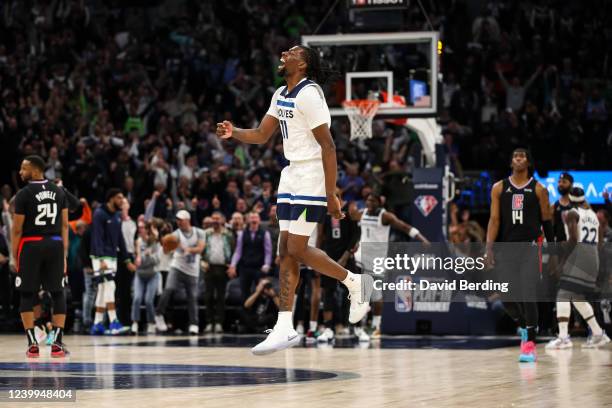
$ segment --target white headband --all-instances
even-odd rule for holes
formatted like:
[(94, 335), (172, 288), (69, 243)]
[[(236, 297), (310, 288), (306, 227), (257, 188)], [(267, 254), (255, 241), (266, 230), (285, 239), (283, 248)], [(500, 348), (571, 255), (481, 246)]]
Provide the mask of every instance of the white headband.
[(585, 199), (584, 195), (579, 196), (575, 196), (571, 194), (569, 194), (569, 198), (570, 202), (579, 203), (581, 203), (585, 201)]

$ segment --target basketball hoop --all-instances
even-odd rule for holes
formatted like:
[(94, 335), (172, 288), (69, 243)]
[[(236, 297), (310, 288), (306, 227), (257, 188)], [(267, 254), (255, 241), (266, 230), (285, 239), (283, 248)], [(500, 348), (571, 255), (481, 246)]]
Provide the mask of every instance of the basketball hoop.
[(351, 140), (358, 139), (372, 138), (372, 122), (374, 117), (378, 111), (380, 104), (379, 100), (361, 99), (355, 99), (353, 100), (347, 100), (342, 103), (345, 112), (349, 119), (351, 127)]

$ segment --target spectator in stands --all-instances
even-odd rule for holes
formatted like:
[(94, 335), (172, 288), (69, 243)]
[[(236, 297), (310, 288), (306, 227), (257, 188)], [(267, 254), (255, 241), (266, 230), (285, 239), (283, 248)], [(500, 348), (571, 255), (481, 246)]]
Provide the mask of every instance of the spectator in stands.
[(515, 75), (509, 84), (499, 66), (496, 68), (500, 79), (506, 91), (506, 109), (510, 109), (515, 112), (519, 112), (523, 107), (526, 93), (532, 85), (542, 70), (542, 67), (538, 67), (536, 71), (528, 80), (524, 85), (521, 85), (519, 77)]
[(262, 331), (274, 325), (280, 301), (276, 291), (269, 279), (264, 278), (259, 280), (254, 292), (247, 297), (241, 310), (242, 323), (246, 326), (249, 332), (257, 332)]
[(234, 212), (232, 215), (230, 222), (230, 230), (231, 230), (234, 237), (234, 242), (236, 242), (238, 237), (239, 232), (241, 232), (244, 228), (244, 216), (243, 214), (238, 212)]
[[(116, 286), (116, 293), (117, 313), (119, 320), (127, 326), (131, 322), (130, 313), (132, 302), (131, 298), (133, 275), (136, 270), (137, 265), (133, 263), (128, 264), (121, 262), (118, 265), (117, 274), (115, 278)], [(125, 245), (126, 255), (130, 260), (135, 260), (135, 242), (137, 230), (136, 222), (130, 216), (130, 205), (128, 200), (124, 198), (121, 210), (121, 229)]]
[(207, 323), (204, 332), (209, 333), (213, 332), (218, 334), (223, 332), (223, 325), (225, 317), (225, 292), (228, 280), (236, 277), (235, 273), (230, 273), (227, 266), (231, 260), (232, 253), (233, 237), (230, 231), (225, 228), (223, 216), (219, 211), (212, 214), (212, 227), (204, 231), (204, 239), (205, 243), (203, 256), (203, 260), (205, 264), (204, 273), (205, 290), (204, 295), (204, 299), (206, 307)]
[(262, 223), (263, 228), (270, 233), (271, 240), (272, 244), (272, 258), (275, 265), (280, 265), (280, 259), (277, 259), (278, 255), (278, 240), (280, 233), (280, 229), (279, 225), (276, 211), (278, 206), (274, 205), (271, 205), (268, 214), (268, 221)]
[(253, 285), (258, 282), (262, 273), (267, 275), (270, 270), (272, 259), (272, 243), (270, 233), (266, 231), (260, 226), (261, 220), (259, 214), (255, 212), (251, 212), (248, 216), (248, 225), (243, 231), (239, 232), (235, 249), (228, 272), (228, 274), (235, 275), (237, 271), (240, 279), (241, 291), (243, 299), (246, 299), (251, 293)]
[(179, 241), (179, 247), (174, 251), (166, 284), (157, 308), (156, 325), (163, 330), (166, 326), (164, 315), (174, 292), (182, 287), (187, 292), (187, 307), (189, 322), (188, 333), (196, 336), (199, 332), (198, 299), (198, 282), (200, 274), (200, 259), (205, 243), (204, 230), (191, 226), (191, 214), (185, 210), (180, 210), (176, 215), (176, 221), (179, 228), (172, 233)]
[(131, 329), (132, 334), (138, 334), (140, 318), (140, 306), (143, 300), (146, 308), (147, 324), (147, 334), (155, 334), (155, 296), (158, 289), (161, 276), (159, 270), (160, 259), (162, 251), (159, 241), (159, 233), (154, 221), (149, 221), (138, 226), (139, 232), (135, 245), (135, 251), (137, 262), (137, 267), (134, 278), (134, 295), (131, 306), (131, 318), (132, 322)]

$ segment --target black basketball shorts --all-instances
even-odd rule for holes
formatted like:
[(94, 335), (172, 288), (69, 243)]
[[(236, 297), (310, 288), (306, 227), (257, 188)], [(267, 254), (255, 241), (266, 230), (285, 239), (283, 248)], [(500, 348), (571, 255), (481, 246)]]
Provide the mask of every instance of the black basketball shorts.
[(59, 236), (52, 236), (46, 237), (38, 236), (22, 237), (19, 247), (17, 263), (17, 276), (15, 281), (15, 285), (18, 290), (32, 292), (37, 292), (42, 285), (43, 290), (52, 291), (56, 291), (60, 290), (65, 286), (64, 273), (64, 250), (62, 238)]

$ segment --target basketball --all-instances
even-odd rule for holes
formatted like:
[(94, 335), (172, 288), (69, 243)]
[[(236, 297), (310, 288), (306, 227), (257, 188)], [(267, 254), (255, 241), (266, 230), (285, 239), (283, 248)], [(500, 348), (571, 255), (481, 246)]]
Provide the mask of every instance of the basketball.
[(168, 234), (164, 236), (163, 235), (161, 242), (165, 253), (173, 251), (178, 247), (180, 242), (178, 237), (176, 235), (172, 234)]

